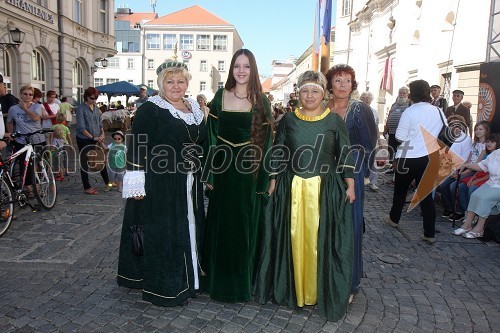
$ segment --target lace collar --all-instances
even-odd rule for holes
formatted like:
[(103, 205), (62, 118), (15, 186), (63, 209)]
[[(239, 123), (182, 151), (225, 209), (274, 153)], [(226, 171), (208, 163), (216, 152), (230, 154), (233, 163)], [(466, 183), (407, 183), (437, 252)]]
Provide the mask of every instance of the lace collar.
[(184, 120), (189, 126), (194, 124), (199, 125), (204, 119), (204, 114), (201, 110), (198, 103), (194, 99), (190, 98), (184, 98), (190, 105), (193, 113), (185, 113), (177, 109), (171, 104), (161, 97), (159, 96), (151, 96), (148, 100), (156, 105), (161, 108), (166, 109), (171, 113), (173, 117)]

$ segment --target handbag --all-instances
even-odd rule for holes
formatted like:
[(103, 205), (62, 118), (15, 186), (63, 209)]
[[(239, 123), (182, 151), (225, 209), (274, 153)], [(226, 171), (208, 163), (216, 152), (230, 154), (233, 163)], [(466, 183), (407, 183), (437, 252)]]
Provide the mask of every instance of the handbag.
[(143, 226), (141, 225), (133, 225), (129, 228), (131, 232), (131, 238), (132, 244), (131, 248), (132, 252), (135, 256), (143, 256)]
[(106, 159), (107, 153), (110, 149), (105, 146), (102, 143), (98, 142), (92, 148), (87, 151), (87, 162), (88, 170), (92, 172), (99, 172), (105, 168), (106, 164)]
[(438, 110), (439, 115), (443, 125), (438, 135), (437, 139), (442, 142), (442, 143), (448, 147), (451, 147), (455, 141), (456, 137), (451, 129), (445, 123), (442, 115), (440, 109), (436, 107)]

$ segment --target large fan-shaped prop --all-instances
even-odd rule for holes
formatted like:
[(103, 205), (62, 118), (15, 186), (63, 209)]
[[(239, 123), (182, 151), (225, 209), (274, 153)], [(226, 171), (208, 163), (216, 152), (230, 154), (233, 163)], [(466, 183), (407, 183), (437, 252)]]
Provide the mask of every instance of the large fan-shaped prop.
[(496, 106), (496, 101), (495, 94), (493, 88), (489, 84), (485, 83), (480, 83), (479, 88), (478, 111), (477, 121), (479, 122), (484, 120), (492, 122), (491, 121), (493, 118), (495, 112)]

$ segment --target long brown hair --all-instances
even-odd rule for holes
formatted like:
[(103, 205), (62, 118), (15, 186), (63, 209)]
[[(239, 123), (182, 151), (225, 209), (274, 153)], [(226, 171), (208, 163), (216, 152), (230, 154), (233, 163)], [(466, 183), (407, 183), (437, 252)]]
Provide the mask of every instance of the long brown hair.
[[(241, 49), (236, 51), (232, 58), (230, 66), (227, 80), (224, 88), (229, 91), (236, 86), (236, 81), (234, 77), (234, 67), (236, 59), (241, 55), (248, 57), (250, 66), (250, 75), (247, 87), (247, 93), (248, 99), (256, 109), (256, 112), (253, 112), (252, 116), (251, 135), (251, 143), (262, 149), (264, 145), (265, 137), (267, 132), (265, 126), (262, 125), (267, 122), (269, 126), (267, 130), (272, 130), (272, 123), (267, 114), (265, 104), (271, 105), (262, 92), (262, 86), (259, 77), (256, 61), (252, 52), (247, 49)], [(260, 160), (261, 156), (257, 158)]]

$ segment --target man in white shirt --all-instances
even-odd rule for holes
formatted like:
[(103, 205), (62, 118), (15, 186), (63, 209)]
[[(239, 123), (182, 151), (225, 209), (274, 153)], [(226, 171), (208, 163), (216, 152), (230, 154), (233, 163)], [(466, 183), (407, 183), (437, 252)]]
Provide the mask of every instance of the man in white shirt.
[(383, 221), (393, 227), (398, 227), (401, 217), (408, 189), (413, 180), (417, 186), (418, 202), (422, 211), (424, 233), (420, 235), (421, 239), (429, 243), (435, 243), (435, 221), (436, 215), (434, 203), (431, 193), (435, 183), (428, 179), (423, 180), (424, 173), (428, 172), (433, 175), (437, 174), (439, 169), (439, 145), (437, 141), (437, 137), (443, 125), (441, 118), (441, 110), (430, 104), (431, 100), (429, 84), (423, 80), (417, 80), (409, 83), (410, 93), (410, 98), (412, 105), (405, 110), (400, 119), (395, 135), (397, 140), (402, 142), (395, 155), (395, 181), (392, 206), (389, 215)]

